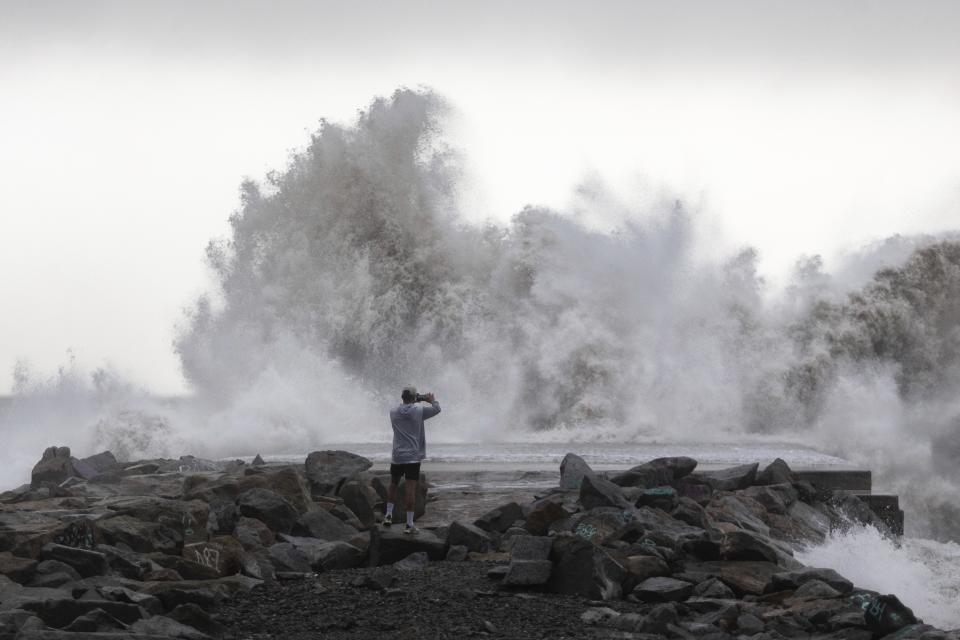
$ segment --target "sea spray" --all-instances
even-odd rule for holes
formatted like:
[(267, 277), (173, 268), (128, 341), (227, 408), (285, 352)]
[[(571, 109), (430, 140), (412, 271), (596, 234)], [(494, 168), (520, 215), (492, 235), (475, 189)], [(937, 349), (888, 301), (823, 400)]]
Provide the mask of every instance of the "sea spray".
[[(443, 139), (446, 104), (430, 91), (403, 91), (373, 102), (352, 125), (325, 123), (283, 171), (244, 184), (228, 237), (212, 242), (206, 254), (218, 286), (193, 305), (175, 345), (194, 395), (181, 404), (158, 403), (147, 394), (114, 382), (52, 380), (20, 390), (1, 420), (5, 433), (14, 433), (21, 479), (46, 445), (67, 444), (86, 454), (98, 445), (122, 448), (131, 456), (192, 454), (218, 456), (305, 451), (329, 443), (383, 438), (385, 411), (405, 383), (435, 390), (444, 403), (443, 426), (431, 438), (457, 442), (531, 440), (594, 434), (608, 441), (752, 440), (760, 434), (804, 441), (874, 470), (877, 484), (903, 492), (909, 530), (957, 540), (960, 516), (948, 506), (958, 493), (955, 466), (945, 462), (960, 440), (956, 391), (960, 380), (960, 244), (954, 239), (909, 240), (872, 248), (832, 276), (816, 256), (802, 260), (784, 292), (770, 292), (757, 268), (758, 255), (749, 247), (713, 260), (702, 249), (696, 214), (674, 198), (640, 209), (617, 203), (620, 226), (609, 233), (578, 223), (573, 213), (527, 206), (506, 225), (468, 225), (458, 210), (459, 157)], [(614, 200), (597, 185), (579, 195), (577, 216), (610, 206)], [(885, 267), (865, 282), (865, 272)]]
[(808, 566), (834, 569), (859, 587), (877, 591), (883, 594), (894, 593), (926, 623), (942, 629), (960, 629), (960, 583), (957, 578), (960, 574), (960, 545), (917, 538), (904, 538), (899, 543), (881, 534), (874, 528), (858, 526), (844, 532), (834, 532), (824, 544), (795, 554), (797, 559)]

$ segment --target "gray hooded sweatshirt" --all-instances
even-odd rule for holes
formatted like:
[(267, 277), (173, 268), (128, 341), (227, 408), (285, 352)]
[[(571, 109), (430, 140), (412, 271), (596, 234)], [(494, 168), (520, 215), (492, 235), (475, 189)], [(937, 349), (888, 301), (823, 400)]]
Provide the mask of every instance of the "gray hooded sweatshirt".
[(426, 449), (424, 425), (424, 421), (440, 413), (441, 409), (438, 402), (434, 401), (429, 407), (419, 403), (402, 404), (390, 411), (390, 417), (393, 433), (392, 463), (397, 464), (405, 464), (421, 462), (426, 456)]

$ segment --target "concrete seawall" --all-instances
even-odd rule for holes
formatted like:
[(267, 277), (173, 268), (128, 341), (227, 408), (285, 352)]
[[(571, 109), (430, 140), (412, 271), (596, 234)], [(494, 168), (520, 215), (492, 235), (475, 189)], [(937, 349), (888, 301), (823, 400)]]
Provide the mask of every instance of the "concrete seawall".
[(853, 469), (811, 469), (794, 471), (801, 480), (807, 481), (819, 488), (850, 493), (864, 502), (887, 526), (895, 535), (902, 536), (904, 531), (904, 513), (899, 506), (899, 496), (891, 494), (881, 494), (873, 493), (872, 486), (872, 474), (871, 470)]

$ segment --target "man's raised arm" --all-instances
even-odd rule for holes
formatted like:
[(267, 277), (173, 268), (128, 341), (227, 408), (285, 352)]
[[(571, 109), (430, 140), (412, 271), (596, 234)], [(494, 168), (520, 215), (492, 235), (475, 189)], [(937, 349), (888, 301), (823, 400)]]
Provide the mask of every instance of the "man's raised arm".
[(423, 419), (425, 420), (435, 416), (441, 412), (441, 407), (435, 398), (433, 393), (429, 393), (426, 398), (430, 405), (429, 407), (424, 407), (423, 412)]

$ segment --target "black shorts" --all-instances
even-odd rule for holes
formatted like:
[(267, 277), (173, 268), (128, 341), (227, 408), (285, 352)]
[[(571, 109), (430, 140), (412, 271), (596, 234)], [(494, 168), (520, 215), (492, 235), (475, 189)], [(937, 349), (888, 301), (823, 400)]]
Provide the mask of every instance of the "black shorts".
[(418, 461), (417, 463), (395, 464), (390, 464), (390, 470), (391, 480), (394, 484), (398, 483), (401, 476), (413, 481), (419, 480), (420, 468), (421, 465)]

